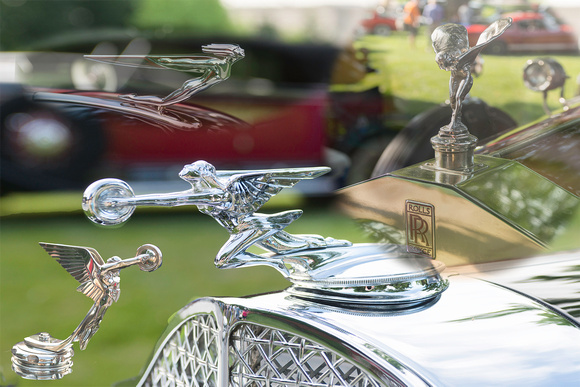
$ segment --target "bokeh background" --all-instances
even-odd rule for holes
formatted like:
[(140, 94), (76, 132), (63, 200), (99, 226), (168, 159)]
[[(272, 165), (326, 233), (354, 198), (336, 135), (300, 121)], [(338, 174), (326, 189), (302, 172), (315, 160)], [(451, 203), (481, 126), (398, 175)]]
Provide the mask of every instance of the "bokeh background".
[[(234, 66), (230, 83), (246, 85), (232, 95), (241, 98), (273, 90), (279, 93), (343, 93), (370, 93), (374, 104), (378, 99), (381, 111), (376, 122), (359, 115), (336, 126), (336, 117), (320, 117), (327, 127), (329, 141), (341, 152), (348, 155), (352, 163), (371, 164), (386, 144), (373, 137), (366, 141), (366, 133), (397, 132), (416, 115), (447, 100), (449, 74), (438, 69), (427, 39), (426, 26), (421, 27), (414, 47), (410, 47), (406, 32), (394, 30), (383, 36), (361, 30), (362, 21), (379, 12), (400, 21), (403, 1), (335, 1), (153, 0), (0, 0), (0, 80), (32, 87), (75, 88), (70, 76), (71, 63), (83, 54), (100, 53), (120, 54), (129, 46), (156, 54), (199, 51), (199, 45), (216, 41), (229, 41), (250, 47), (247, 58)], [(3, 186), (0, 201), (0, 385), (40, 385), (43, 382), (20, 380), (10, 369), (10, 347), (25, 337), (45, 330), (61, 340), (71, 333), (91, 306), (89, 299), (75, 292), (76, 282), (37, 245), (40, 241), (94, 247), (106, 259), (114, 255), (128, 259), (141, 244), (154, 243), (165, 253), (162, 269), (148, 274), (132, 267), (122, 272), (120, 301), (109, 309), (101, 327), (84, 352), (76, 349), (74, 373), (50, 385), (69, 386), (103, 386), (138, 375), (170, 316), (189, 301), (204, 296), (241, 296), (282, 289), (289, 284), (270, 268), (253, 268), (219, 271), (212, 260), (228, 235), (216, 222), (191, 208), (139, 210), (123, 228), (102, 229), (89, 222), (80, 211), (82, 189), (42, 191), (21, 190)], [(543, 118), (541, 95), (524, 88), (521, 73), (526, 60), (546, 53), (536, 52), (514, 55), (484, 56), (484, 68), (471, 93), (508, 113), (519, 125)], [(295, 190), (270, 204), (263, 211), (305, 208), (305, 215), (288, 229), (295, 233), (314, 233), (361, 242), (367, 239), (353, 223), (334, 209), (329, 191), (313, 197)], [(484, 21), (503, 11), (548, 6), (579, 33), (579, 8), (576, 1), (470, 1)], [(181, 84), (184, 78), (138, 78), (120, 71), (108, 91), (136, 90), (161, 94)], [(172, 191), (180, 166), (171, 165), (164, 169), (162, 185), (158, 168), (140, 172), (138, 193)], [(256, 123), (274, 112), (258, 104), (251, 109), (219, 97), (198, 100), (205, 105)], [(580, 62), (577, 52), (553, 55), (570, 74), (563, 92), (568, 99), (576, 94)], [(281, 68), (276, 54), (294, 52), (309, 66)], [(51, 54), (30, 67), (15, 59), (22, 53)], [(450, 0), (443, 2), (449, 22), (457, 18), (457, 9), (466, 1)], [(108, 169), (90, 177), (123, 177), (124, 170)], [(547, 99), (551, 110), (561, 108), (555, 91)], [(352, 179), (363, 179), (366, 170)], [(345, 133), (353, 135), (354, 147)]]

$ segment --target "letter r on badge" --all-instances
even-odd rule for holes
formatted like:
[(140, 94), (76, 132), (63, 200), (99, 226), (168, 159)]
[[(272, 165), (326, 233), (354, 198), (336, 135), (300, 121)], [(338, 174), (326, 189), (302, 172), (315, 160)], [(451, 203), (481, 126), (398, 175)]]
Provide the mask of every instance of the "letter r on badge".
[(409, 214), (409, 239), (416, 243), (420, 243), (426, 246), (429, 246), (429, 241), (427, 235), (428, 230), (429, 226), (427, 222), (420, 216), (415, 214)]

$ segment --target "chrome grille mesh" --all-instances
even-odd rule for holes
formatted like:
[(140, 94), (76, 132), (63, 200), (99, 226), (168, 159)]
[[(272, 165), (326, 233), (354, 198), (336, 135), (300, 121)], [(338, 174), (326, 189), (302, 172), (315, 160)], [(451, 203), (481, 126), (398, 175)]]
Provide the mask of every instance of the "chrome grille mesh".
[(169, 341), (165, 344), (159, 357), (145, 382), (145, 386), (177, 387), (188, 386), (212, 387), (217, 386), (218, 374), (218, 329), (216, 320), (213, 315), (196, 315), (185, 323), (180, 329), (173, 334)]
[(229, 367), (230, 371), (230, 386), (241, 387), (258, 387), (265, 386), (272, 387), (293, 386), (308, 387), (312, 386), (353, 387), (381, 386), (357, 366), (316, 343), (292, 334), (251, 324), (242, 324), (232, 335), (230, 339)]

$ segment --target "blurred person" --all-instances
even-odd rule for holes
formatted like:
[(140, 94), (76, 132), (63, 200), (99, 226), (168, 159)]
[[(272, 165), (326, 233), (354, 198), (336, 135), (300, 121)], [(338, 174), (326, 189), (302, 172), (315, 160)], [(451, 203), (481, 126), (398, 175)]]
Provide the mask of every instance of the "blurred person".
[(414, 48), (415, 46), (415, 40), (420, 22), (420, 18), (421, 14), (419, 9), (418, 0), (409, 0), (404, 7), (404, 17), (403, 21), (405, 30), (409, 32), (409, 42), (411, 47)]
[(465, 3), (458, 7), (457, 12), (458, 19), (459, 23), (465, 26), (471, 25), (471, 20), (473, 16), (473, 10), (471, 9), (467, 3)]
[(444, 10), (441, 4), (438, 3), (438, 0), (429, 0), (427, 5), (424, 7), (423, 14), (424, 19), (427, 26), (427, 33), (428, 45), (431, 45), (431, 35), (436, 28), (441, 24), (444, 18)]

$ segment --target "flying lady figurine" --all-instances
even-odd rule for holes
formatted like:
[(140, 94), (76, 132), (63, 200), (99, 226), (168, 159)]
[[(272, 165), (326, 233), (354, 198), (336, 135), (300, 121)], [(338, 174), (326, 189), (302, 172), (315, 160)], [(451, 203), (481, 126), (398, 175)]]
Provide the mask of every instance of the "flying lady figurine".
[(58, 244), (40, 243), (49, 255), (56, 259), (60, 265), (80, 283), (77, 290), (92, 299), (94, 303), (86, 316), (71, 335), (66, 340), (43, 343), (28, 338), (24, 340), (37, 347), (57, 352), (73, 343), (78, 341), (81, 349), (84, 350), (89, 341), (99, 328), (101, 322), (108, 308), (119, 299), (120, 291), (120, 269), (137, 264), (144, 271), (152, 271), (161, 266), (162, 258), (161, 251), (154, 245), (144, 245), (139, 248), (135, 257), (123, 260), (116, 256), (110, 258), (105, 262), (98, 252), (94, 248)]
[[(211, 163), (201, 160), (184, 166), (178, 176), (192, 185), (190, 190), (173, 193), (143, 195), (135, 196), (129, 184), (117, 179), (105, 179), (94, 182), (86, 190), (83, 197), (83, 209), (91, 221), (104, 226), (118, 225), (128, 220), (138, 205), (170, 206), (195, 205), (201, 212), (214, 218), (230, 235), (228, 241), (222, 246), (215, 259), (216, 266), (220, 268), (230, 268), (253, 265), (269, 265), (288, 276), (288, 270), (280, 256), (304, 250), (346, 246), (352, 245), (348, 241), (314, 235), (292, 235), (283, 229), (302, 215), (302, 210), (293, 210), (270, 214), (256, 213), (264, 204), (285, 188), (289, 188), (303, 180), (316, 178), (330, 171), (329, 167), (317, 167), (247, 170), (217, 170)], [(259, 255), (246, 250), (255, 244), (273, 254)]]
[(125, 66), (152, 69), (167, 69), (194, 74), (201, 74), (200, 76), (185, 81), (181, 87), (164, 97), (152, 96), (139, 96), (135, 94), (120, 95), (120, 98), (136, 104), (154, 107), (161, 111), (167, 106), (181, 102), (189, 98), (193, 95), (229, 78), (232, 65), (245, 56), (244, 50), (237, 45), (229, 44), (210, 44), (202, 47), (203, 54), (171, 56), (137, 55), (116, 56), (100, 55), (85, 55), (86, 58), (95, 61)]
[(436, 54), (436, 61), (440, 68), (451, 73), (449, 87), (452, 116), (448, 129), (452, 133), (461, 133), (468, 130), (461, 121), (462, 103), (473, 85), (473, 79), (471, 75), (471, 67), (479, 54), (485, 47), (502, 34), (512, 23), (512, 18), (504, 18), (494, 22), (481, 34), (475, 46), (470, 48), (467, 30), (463, 25), (450, 23), (439, 26), (434, 31), (431, 37), (434, 50)]
[[(231, 234), (229, 239), (220, 250), (216, 258), (216, 266), (223, 268), (235, 267), (253, 262), (261, 263), (268, 258), (245, 251), (254, 244), (277, 254), (284, 254), (314, 248), (321, 248), (331, 246), (349, 246), (350, 242), (313, 235), (292, 235), (283, 230), (287, 226), (302, 215), (302, 210), (292, 210), (274, 214), (254, 213), (272, 197), (285, 188), (291, 187), (302, 180), (314, 178), (330, 171), (327, 167), (253, 171), (239, 171), (234, 173), (227, 171), (216, 171), (214, 166), (204, 161), (198, 161), (184, 167), (179, 176), (193, 186), (192, 191), (213, 193), (201, 201), (195, 203), (200, 211), (212, 217)], [(273, 260), (274, 265), (285, 271), (282, 261)]]

